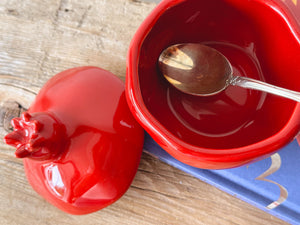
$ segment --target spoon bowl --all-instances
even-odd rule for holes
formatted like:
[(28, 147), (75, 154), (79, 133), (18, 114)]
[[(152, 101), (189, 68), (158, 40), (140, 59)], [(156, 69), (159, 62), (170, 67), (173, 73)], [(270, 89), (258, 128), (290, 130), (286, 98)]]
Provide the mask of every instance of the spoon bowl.
[(188, 94), (204, 96), (208, 96), (216, 94), (224, 90), (229, 85), (228, 81), (232, 75), (232, 69), (231, 65), (224, 55), (222, 55), (219, 51), (205, 45), (189, 43), (190, 44), (178, 44), (170, 46), (162, 52), (159, 58), (159, 67), (162, 73), (169, 83), (181, 91)]

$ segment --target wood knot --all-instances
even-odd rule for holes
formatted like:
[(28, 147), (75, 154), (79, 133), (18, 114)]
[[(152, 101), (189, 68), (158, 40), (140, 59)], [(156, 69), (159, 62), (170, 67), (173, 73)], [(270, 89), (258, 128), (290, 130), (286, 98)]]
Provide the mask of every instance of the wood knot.
[(22, 105), (15, 101), (5, 101), (0, 103), (0, 127), (3, 127), (6, 132), (10, 132), (13, 130), (13, 126), (11, 124), (11, 120), (16, 117), (20, 117), (21, 114), (27, 110), (22, 106)]

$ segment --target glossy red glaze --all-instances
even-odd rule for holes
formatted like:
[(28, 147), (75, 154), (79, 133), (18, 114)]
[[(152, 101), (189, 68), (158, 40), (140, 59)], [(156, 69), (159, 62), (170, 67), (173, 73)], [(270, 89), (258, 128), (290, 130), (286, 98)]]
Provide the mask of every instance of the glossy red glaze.
[(55, 119), (55, 116), (48, 112), (42, 112), (30, 114), (26, 112), (21, 115), (21, 118), (15, 118), (11, 121), (14, 128), (14, 132), (12, 132), (5, 136), (6, 143), (11, 145), (17, 148), (15, 153), (16, 157), (21, 158), (25, 158), (25, 157), (37, 160), (45, 160), (52, 159), (56, 157), (64, 150), (67, 140), (65, 126), (61, 123)]
[(218, 95), (209, 97), (198, 97), (187, 95), (171, 87), (159, 72), (157, 65), (157, 61), (160, 54), (168, 46), (179, 43), (203, 43), (214, 47), (226, 56), (232, 64), (235, 75), (247, 76), (290, 89), (300, 91), (300, 32), (294, 18), (278, 2), (267, 0), (242, 1), (238, 0), (165, 0), (155, 8), (139, 28), (131, 43), (128, 55), (126, 85), (126, 92), (131, 110), (139, 121), (156, 142), (177, 159), (187, 164), (197, 167), (215, 169), (227, 168), (239, 166), (269, 155), (292, 140), (298, 134), (300, 126), (300, 104), (283, 98), (256, 91), (243, 89), (238, 87), (230, 87)]
[(13, 120), (15, 131), (5, 137), (7, 143), (21, 149), (16, 152), (17, 156), (24, 157), (24, 165), (27, 178), (34, 189), (52, 204), (65, 211), (72, 214), (84, 214), (96, 211), (111, 204), (121, 197), (129, 187), (136, 173), (142, 152), (144, 132), (140, 125), (136, 122), (129, 109), (126, 101), (123, 82), (118, 78), (109, 72), (96, 67), (83, 67), (67, 70), (58, 74), (48, 81), (39, 93), (28, 111), (19, 118)]

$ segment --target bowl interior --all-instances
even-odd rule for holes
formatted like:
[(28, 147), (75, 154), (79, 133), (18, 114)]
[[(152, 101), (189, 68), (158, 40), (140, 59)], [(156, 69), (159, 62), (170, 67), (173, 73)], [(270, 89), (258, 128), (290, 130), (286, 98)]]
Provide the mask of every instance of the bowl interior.
[(140, 88), (144, 103), (149, 111), (159, 122), (163, 127), (185, 142), (197, 146), (216, 149), (226, 149), (240, 147), (259, 142), (277, 133), (287, 124), (293, 113), (296, 103), (290, 100), (260, 92), (231, 86), (221, 93), (210, 97), (197, 97), (184, 94), (170, 86), (160, 73), (157, 66), (157, 60), (162, 50), (173, 44), (188, 42), (204, 43), (217, 49), (225, 55), (232, 63), (235, 75), (250, 77), (293, 90), (300, 91), (300, 79), (296, 79), (300, 70), (299, 44), (286, 23), (282, 16), (262, 1), (188, 0), (169, 8), (161, 15), (145, 38), (140, 50), (138, 69)]

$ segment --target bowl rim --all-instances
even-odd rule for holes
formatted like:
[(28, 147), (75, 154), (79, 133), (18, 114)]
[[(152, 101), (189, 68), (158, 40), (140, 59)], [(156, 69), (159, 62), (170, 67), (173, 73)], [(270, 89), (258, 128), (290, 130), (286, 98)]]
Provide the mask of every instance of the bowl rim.
[[(162, 0), (150, 13), (142, 23), (136, 32), (130, 44), (127, 56), (126, 85), (126, 97), (130, 108), (133, 114), (142, 126), (159, 145), (175, 158), (180, 158), (182, 162), (196, 164), (190, 161), (198, 160), (201, 165), (201, 161), (222, 162), (252, 161), (253, 159), (261, 156), (270, 154), (282, 147), (294, 139), (298, 135), (300, 128), (300, 102), (296, 104), (290, 118), (282, 129), (273, 135), (260, 141), (249, 145), (227, 149), (219, 149), (199, 147), (185, 142), (177, 137), (162, 125), (148, 110), (144, 103), (140, 87), (138, 74), (139, 56), (141, 47), (145, 39), (152, 28), (159, 18), (167, 9), (187, 0)], [(253, 0), (266, 5), (274, 10), (284, 19), (295, 38), (300, 43), (300, 35), (295, 26), (294, 22), (290, 20), (288, 13), (283, 11), (283, 8), (273, 1), (269, 0)], [(239, 0), (230, 0), (234, 2)]]

